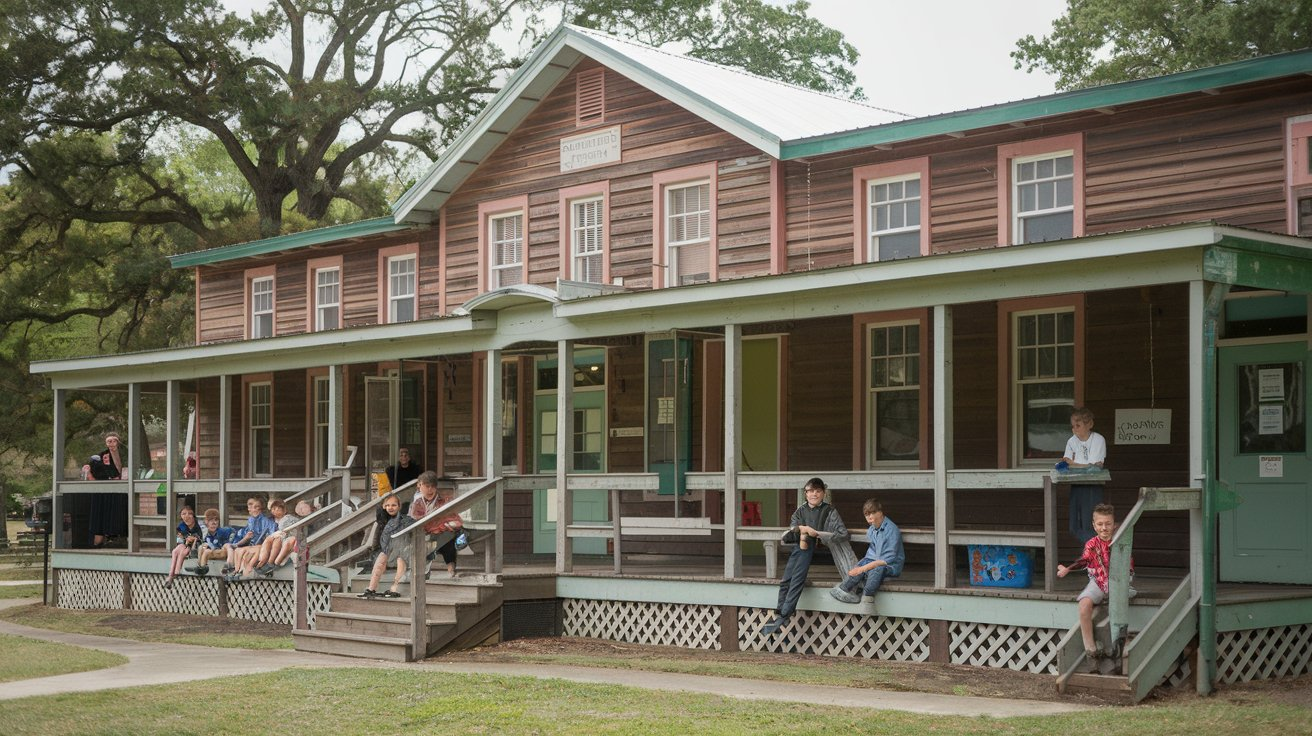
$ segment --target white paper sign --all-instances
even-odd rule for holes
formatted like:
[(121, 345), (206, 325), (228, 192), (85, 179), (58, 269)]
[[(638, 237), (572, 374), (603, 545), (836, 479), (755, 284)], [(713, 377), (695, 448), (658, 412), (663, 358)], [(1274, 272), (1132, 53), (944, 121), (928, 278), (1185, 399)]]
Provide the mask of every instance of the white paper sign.
[(1164, 445), (1170, 443), (1172, 411), (1168, 409), (1117, 409), (1115, 413), (1114, 443), (1118, 445)]
[(602, 130), (560, 139), (560, 171), (564, 173), (621, 161), (621, 129), (618, 125)]
[(1283, 434), (1283, 405), (1279, 404), (1272, 405), (1263, 405), (1259, 406), (1259, 435), (1278, 435)]
[(1276, 455), (1272, 456), (1264, 456), (1259, 456), (1259, 477), (1266, 478), (1283, 478), (1283, 456)]
[(1259, 395), (1259, 400), (1282, 400), (1284, 396), (1284, 368), (1263, 368), (1258, 371)]

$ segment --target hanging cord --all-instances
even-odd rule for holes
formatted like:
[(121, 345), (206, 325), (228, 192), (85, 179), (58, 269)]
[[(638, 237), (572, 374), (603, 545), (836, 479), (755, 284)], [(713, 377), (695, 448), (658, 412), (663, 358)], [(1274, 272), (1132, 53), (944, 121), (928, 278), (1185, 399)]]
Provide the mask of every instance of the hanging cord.
[(810, 161), (806, 161), (806, 194), (807, 198), (806, 217), (807, 226), (806, 233), (807, 270), (810, 271), (813, 265), (811, 240), (812, 218), (812, 170)]

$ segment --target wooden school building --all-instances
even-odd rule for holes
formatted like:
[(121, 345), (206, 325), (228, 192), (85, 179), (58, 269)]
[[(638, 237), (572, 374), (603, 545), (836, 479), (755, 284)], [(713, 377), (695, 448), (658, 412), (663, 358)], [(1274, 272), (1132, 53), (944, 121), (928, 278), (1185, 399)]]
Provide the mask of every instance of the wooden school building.
[[(1312, 655), (1312, 470), (1307, 439), (1312, 210), (1312, 51), (920, 118), (911, 118), (568, 25), (547, 38), (387, 217), (174, 256), (172, 265), (195, 273), (195, 344), (167, 350), (33, 363), (55, 388), (55, 514), (73, 514), (72, 543), (56, 552), (60, 606), (148, 608), (296, 620), (298, 646), (408, 659), (479, 637), (566, 634), (688, 646), (949, 662), (1049, 673), (1077, 686), (1076, 575), (1057, 582), (1054, 568), (1080, 552), (1066, 525), (1066, 488), (1049, 477), (1070, 433), (1070, 408), (1090, 406), (1109, 449), (1105, 498), (1117, 506), (1120, 545), (1133, 550), (1138, 598), (1113, 595), (1103, 636), (1125, 644), (1117, 686), (1139, 697), (1161, 683), (1198, 687), (1307, 672)], [(368, 475), (391, 463), (402, 446), (425, 468), (456, 478), (483, 567), (454, 622), (437, 622), (434, 602), (458, 594), (429, 586), (370, 618), (342, 594), (375, 513)], [(239, 523), (248, 494), (319, 498), (323, 508), (298, 597), (291, 577), (232, 584), (199, 577), (159, 591), (160, 546), (184, 496)], [(877, 496), (906, 534), (909, 568), (870, 603), (842, 605), (825, 594), (838, 573), (818, 563), (791, 627), (764, 638), (776, 594), (778, 538), (808, 477), (823, 476), (861, 554), (864, 499)], [(166, 460), (152, 480), (81, 482), (62, 442), (67, 405), (88, 391), (117, 393), (133, 438), (153, 420)], [(90, 493), (119, 493), (132, 512), (126, 550), (88, 550), (79, 528)], [(1026, 589), (970, 585), (972, 551), (998, 545), (1033, 560), (1036, 578)], [(182, 478), (185, 449), (197, 451), (198, 477)], [(135, 468), (146, 450), (128, 441)]]

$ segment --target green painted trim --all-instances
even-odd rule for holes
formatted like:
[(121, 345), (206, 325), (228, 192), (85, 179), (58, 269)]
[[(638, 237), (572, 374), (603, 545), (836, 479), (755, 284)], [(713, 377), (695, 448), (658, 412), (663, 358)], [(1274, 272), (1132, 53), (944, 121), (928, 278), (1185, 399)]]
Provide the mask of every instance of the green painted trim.
[[(147, 574), (168, 575), (170, 558), (163, 553), (117, 553), (111, 554), (70, 550), (53, 550), (51, 554), (51, 570), (90, 570), (134, 574)], [(311, 564), (309, 579), (310, 584), (338, 584), (340, 580), (339, 572), (335, 569)], [(272, 580), (276, 582), (293, 583), (292, 577), (283, 577), (284, 573), (276, 574)], [(212, 565), (215, 574), (207, 576), (216, 580), (219, 565)], [(183, 577), (196, 577), (190, 573), (183, 572)]]
[(1312, 597), (1260, 601), (1249, 601), (1219, 605), (1216, 609), (1215, 628), (1218, 633), (1225, 632), (1305, 624), (1312, 624)]
[(367, 220), (320, 228), (244, 243), (213, 248), (168, 257), (172, 267), (176, 269), (206, 265), (297, 249), (336, 241), (410, 229), (411, 225), (397, 224), (393, 217), (386, 216)]
[(1107, 85), (975, 109), (892, 123), (824, 137), (785, 142), (781, 146), (780, 159), (788, 160), (878, 145), (884, 145), (935, 136), (1147, 101), (1177, 95), (1312, 72), (1312, 51), (1297, 51), (1153, 78)]
[(1312, 248), (1294, 246), (1226, 236), (1204, 252), (1203, 261), (1204, 276), (1206, 280), (1235, 285), (1300, 293), (1312, 292)]

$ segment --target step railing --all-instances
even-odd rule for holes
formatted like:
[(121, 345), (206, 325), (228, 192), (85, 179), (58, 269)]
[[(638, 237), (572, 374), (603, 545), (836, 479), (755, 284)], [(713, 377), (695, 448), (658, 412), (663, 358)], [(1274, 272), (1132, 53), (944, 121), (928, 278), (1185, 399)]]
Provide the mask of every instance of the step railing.
[[(1195, 510), (1201, 509), (1201, 488), (1141, 488), (1138, 502), (1120, 524), (1111, 544), (1109, 579), (1108, 612), (1113, 653), (1117, 655), (1122, 654), (1128, 633), (1129, 594), (1132, 580), (1131, 568), (1132, 550), (1136, 525), (1145, 512)], [(1191, 520), (1190, 527), (1191, 548), (1202, 533), (1199, 523)]]

